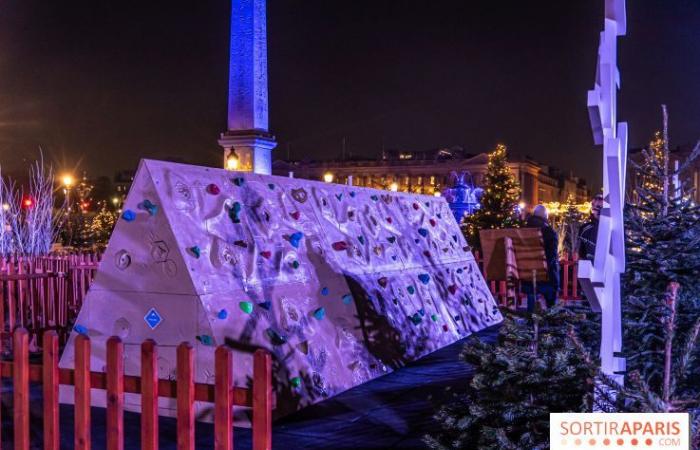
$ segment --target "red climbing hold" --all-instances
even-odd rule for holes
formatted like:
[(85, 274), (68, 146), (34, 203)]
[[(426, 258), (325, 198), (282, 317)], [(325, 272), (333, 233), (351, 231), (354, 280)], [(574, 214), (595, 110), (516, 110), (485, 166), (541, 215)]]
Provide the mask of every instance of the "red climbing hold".
[(220, 193), (220, 189), (217, 185), (212, 183), (213, 184), (209, 184), (206, 189), (208, 193), (213, 195), (217, 195)]
[(454, 295), (455, 294), (457, 290), (457, 286), (455, 285), (451, 285), (447, 288), (450, 293)]
[(291, 213), (290, 212), (290, 216), (295, 220), (299, 220), (300, 216), (300, 212), (299, 211), (295, 211)]
[(378, 279), (378, 282), (381, 287), (384, 288), (387, 286), (388, 280), (386, 277), (382, 277)]
[(260, 252), (260, 254), (263, 258), (268, 259), (272, 256), (272, 253), (269, 251), (264, 251)]
[(337, 251), (341, 251), (346, 250), (348, 249), (348, 245), (347, 242), (343, 241), (339, 241), (332, 244), (332, 248)]
[(390, 225), (393, 221), (391, 217), (387, 217), (386, 220)]
[(428, 258), (432, 255), (431, 254), (430, 251), (426, 250), (423, 253), (424, 256)]
[(414, 202), (413, 205), (412, 205), (415, 210), (418, 210), (419, 208), (419, 204)]
[(447, 324), (443, 324), (442, 328), (443, 330), (443, 331), (447, 332), (449, 329)]
[(430, 219), (429, 222), (431, 226), (435, 227), (436, 225), (436, 221), (434, 219)]

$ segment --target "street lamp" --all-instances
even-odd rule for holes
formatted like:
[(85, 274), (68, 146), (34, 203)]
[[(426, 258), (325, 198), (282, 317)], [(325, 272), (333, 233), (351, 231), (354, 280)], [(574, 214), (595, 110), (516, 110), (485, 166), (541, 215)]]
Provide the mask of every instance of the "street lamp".
[(334, 176), (331, 172), (326, 172), (323, 176), (323, 180), (327, 183), (331, 183), (333, 182)]
[(62, 178), (62, 182), (63, 184), (66, 188), (70, 188), (74, 183), (74, 181), (75, 181), (73, 176), (69, 174), (65, 174)]
[(393, 192), (397, 192), (399, 187), (397, 182), (392, 182), (389, 187), (389, 190)]
[(235, 171), (238, 169), (239, 163), (239, 158), (234, 148), (231, 148), (230, 154), (228, 156), (226, 162), (226, 169), (230, 171)]

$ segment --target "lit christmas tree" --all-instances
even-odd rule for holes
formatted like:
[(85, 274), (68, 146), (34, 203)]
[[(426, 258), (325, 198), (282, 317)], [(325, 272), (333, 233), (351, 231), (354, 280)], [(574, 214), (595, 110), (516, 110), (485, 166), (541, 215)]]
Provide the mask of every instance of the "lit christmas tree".
[(103, 203), (100, 210), (92, 219), (89, 227), (90, 241), (94, 244), (106, 244), (108, 241), (116, 221), (115, 214), (107, 209), (105, 204)]
[(506, 145), (498, 144), (495, 150), (489, 153), (487, 171), (485, 175), (484, 190), (479, 209), (473, 214), (467, 217), (464, 222), (464, 231), (468, 241), (473, 246), (480, 247), (479, 238), (479, 230), (484, 229), (510, 228), (519, 226), (519, 219), (517, 215), (517, 208), (521, 192), (518, 182), (508, 166)]

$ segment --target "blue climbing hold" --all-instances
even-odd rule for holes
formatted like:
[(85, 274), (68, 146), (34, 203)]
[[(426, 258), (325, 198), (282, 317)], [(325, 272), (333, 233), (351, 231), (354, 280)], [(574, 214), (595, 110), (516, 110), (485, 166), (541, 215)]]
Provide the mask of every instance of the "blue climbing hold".
[(76, 333), (86, 336), (88, 335), (88, 329), (84, 326), (77, 324), (73, 327), (73, 328)]
[(145, 199), (140, 203), (136, 206), (140, 209), (146, 210), (152, 216), (153, 216), (157, 213), (158, 207), (149, 200)]
[(422, 316), (417, 313), (416, 313), (410, 317), (411, 320), (414, 325), (417, 325), (421, 323), (422, 321)]
[(303, 236), (303, 233), (299, 232), (295, 232), (289, 236), (289, 241), (291, 245), (295, 248), (298, 248), (301, 240)]
[(395, 236), (391, 236), (387, 238), (387, 241), (392, 244), (394, 244), (396, 242), (396, 238)]
[(379, 199), (377, 195), (374, 195), (370, 196), (370, 198), (371, 200), (376, 202)]
[(354, 198), (356, 194), (355, 191), (351, 191), (350, 194), (350, 196)]
[(459, 274), (463, 273), (463, 269), (461, 268), (459, 268), (455, 271)]
[(122, 217), (125, 221), (130, 222), (134, 221), (136, 217), (136, 215), (134, 211), (128, 209), (123, 212)]
[(275, 186), (274, 184), (270, 183), (269, 182), (268, 187), (270, 190), (274, 190)]
[(260, 303), (258, 303), (259, 308), (260, 307), (268, 311), (270, 310), (272, 305), (271, 301), (268, 300)]
[(428, 284), (430, 280), (430, 276), (427, 274), (419, 274), (418, 277), (419, 281), (426, 285)]
[(420, 228), (419, 227), (418, 232), (422, 237), (426, 237), (428, 234), (428, 230), (424, 228)]
[(229, 210), (229, 216), (231, 219), (233, 223), (240, 223), (240, 219), (239, 215), (241, 211), (242, 208), (240, 203), (235, 201)]
[(203, 345), (212, 346), (214, 345), (214, 341), (212, 337), (208, 335), (200, 335), (196, 336), (196, 339), (202, 343)]
[(425, 314), (425, 310), (422, 308), (418, 310), (418, 313), (422, 316), (426, 315)]
[(326, 312), (325, 313), (325, 308), (321, 307), (320, 307), (313, 312), (314, 317), (318, 320), (322, 320), (325, 316)]
[(245, 180), (241, 177), (237, 177), (232, 180), (235, 185), (240, 187), (241, 186), (243, 185)]
[(218, 312), (217, 317), (217, 318), (223, 320), (227, 318), (228, 317), (228, 313), (226, 309), (222, 309)]
[(357, 238), (360, 243), (363, 244), (364, 244), (365, 240), (364, 241), (364, 236), (358, 236)]
[(200, 258), (201, 254), (201, 251), (199, 247), (198, 246), (194, 246), (189, 248), (190, 252), (197, 258)]
[(335, 198), (336, 197), (338, 201), (342, 200), (342, 198), (343, 194), (341, 193), (339, 194), (335, 194)]
[(350, 294), (345, 294), (342, 298), (343, 303), (346, 304), (346, 305), (351, 303), (353, 299), (352, 295)]
[(414, 241), (417, 245), (420, 241), (419, 239), (414, 239)]
[(329, 294), (329, 290), (328, 287), (324, 287), (321, 289), (321, 293), (323, 296), (327, 296)]

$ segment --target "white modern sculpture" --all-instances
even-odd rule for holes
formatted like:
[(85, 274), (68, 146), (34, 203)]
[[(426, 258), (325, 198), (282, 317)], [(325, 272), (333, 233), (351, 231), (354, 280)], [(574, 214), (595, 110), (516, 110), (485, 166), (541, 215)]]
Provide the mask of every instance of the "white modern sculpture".
[(617, 37), (626, 35), (626, 23), (625, 0), (605, 0), (605, 26), (600, 38), (595, 86), (588, 94), (588, 107), (595, 145), (603, 145), (603, 169), (604, 197), (607, 204), (600, 216), (594, 262), (584, 261), (579, 262), (579, 277), (587, 297), (595, 311), (600, 311), (602, 316), (600, 357), (602, 371), (622, 385), (625, 359), (615, 355), (621, 351), (622, 344), (620, 275), (625, 269), (624, 224), (623, 217), (628, 131), (626, 122), (617, 123), (617, 91), (620, 85), (620, 76), (617, 64)]

